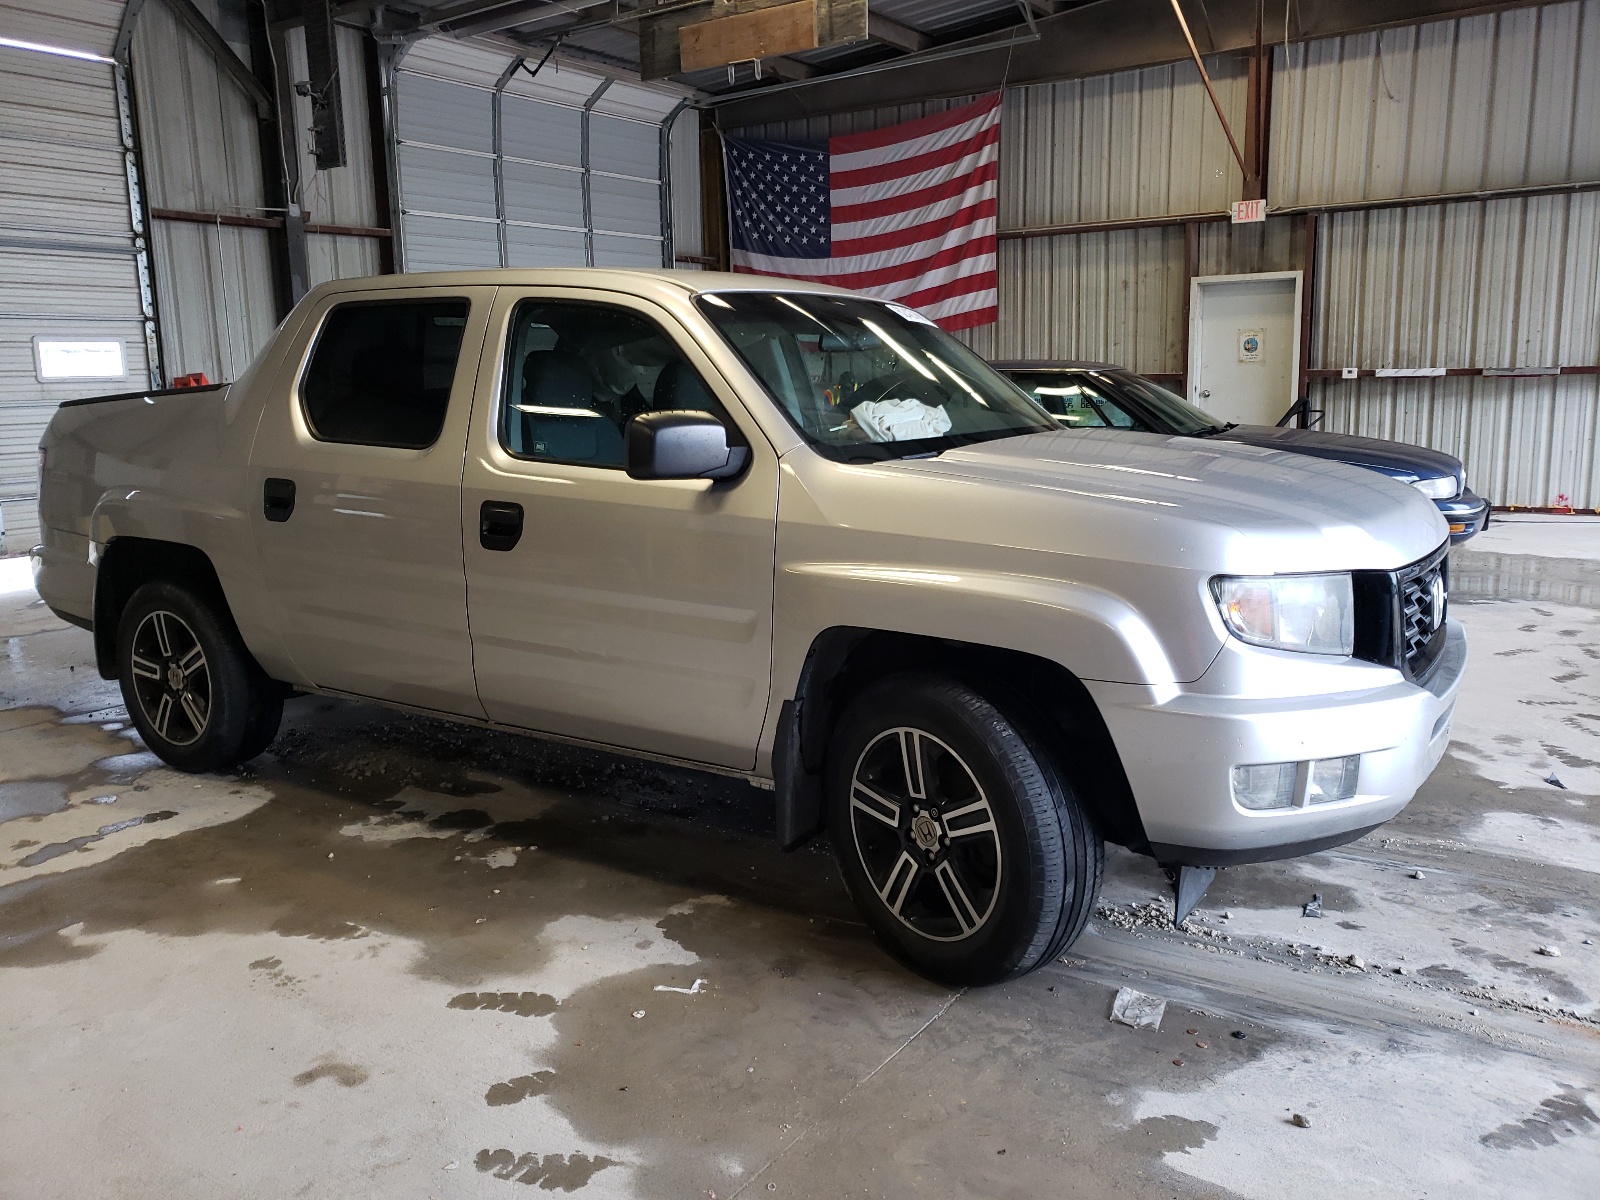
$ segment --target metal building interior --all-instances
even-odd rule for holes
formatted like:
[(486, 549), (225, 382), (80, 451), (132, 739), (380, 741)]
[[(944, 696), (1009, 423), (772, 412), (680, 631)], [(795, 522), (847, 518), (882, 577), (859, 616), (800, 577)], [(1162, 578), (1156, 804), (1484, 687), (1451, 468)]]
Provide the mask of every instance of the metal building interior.
[[(599, 1196), (1592, 1196), (1600, 1168), (1600, 271), (1600, 0), (448, 0), (0, 0), (0, 640), (0, 1035), (0, 1196), (496, 1195), (517, 1182)], [(876, 951), (819, 842), (788, 856), (772, 845), (772, 793), (739, 781), (320, 696), (292, 700), (272, 751), (241, 771), (191, 781), (144, 754), (89, 636), (44, 609), (21, 558), (39, 541), (39, 441), (64, 400), (240, 379), (297, 303), (327, 281), (414, 272), (547, 267), (730, 270), (724, 137), (819, 142), (931, 117), (1001, 94), (996, 215), (998, 319), (955, 334), (986, 360), (1116, 363), (1229, 418), (1397, 441), (1454, 455), (1495, 516), (1450, 556), (1452, 599), (1474, 647), (1448, 754), (1405, 814), (1351, 846), (1224, 872), (1190, 922), (1173, 925), (1155, 863), (1113, 850), (1091, 931), (1057, 962), (993, 989), (948, 989), (916, 977)], [(1283, 372), (1280, 388), (1234, 410), (1204, 377), (1205, 321), (1223, 287), (1280, 284), (1285, 306), (1259, 318)], [(783, 35), (776, 13), (805, 9), (800, 41), (723, 50), (693, 36), (712, 21)], [(1130, 985), (1168, 1001), (1156, 1031), (1107, 1021), (1112, 993)], [(53, 370), (51, 355), (82, 352), (91, 366)]]

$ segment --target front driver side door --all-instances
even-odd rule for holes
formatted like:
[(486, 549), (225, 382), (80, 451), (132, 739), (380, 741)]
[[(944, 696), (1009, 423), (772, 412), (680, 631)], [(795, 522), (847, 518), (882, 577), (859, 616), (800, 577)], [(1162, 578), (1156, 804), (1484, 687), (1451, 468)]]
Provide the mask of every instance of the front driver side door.
[[(499, 363), (484, 362), (469, 440), (462, 508), (470, 624), (479, 697), (489, 717), (498, 722), (589, 741), (745, 770), (753, 768), (770, 682), (778, 466), (775, 453), (705, 356), (668, 313), (643, 300), (589, 289), (501, 289), (491, 319), (487, 345), (505, 347)], [(643, 411), (692, 408), (715, 412), (752, 451), (750, 469), (734, 480), (633, 480), (622, 469), (626, 421)]]

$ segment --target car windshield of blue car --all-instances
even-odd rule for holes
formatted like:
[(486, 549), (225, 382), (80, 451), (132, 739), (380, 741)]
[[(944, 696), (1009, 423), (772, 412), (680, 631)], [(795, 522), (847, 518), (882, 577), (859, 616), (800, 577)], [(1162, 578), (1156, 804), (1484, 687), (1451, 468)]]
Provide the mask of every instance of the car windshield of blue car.
[(1109, 375), (1117, 386), (1149, 410), (1163, 431), (1185, 436), (1224, 432), (1233, 426), (1206, 412), (1172, 392), (1139, 375), (1121, 371)]
[(727, 291), (699, 295), (697, 305), (759, 380), (793, 424), (821, 454), (842, 461), (867, 461), (935, 454), (959, 445), (1059, 428), (1045, 410), (966, 347), (910, 307), (849, 296), (789, 292)]

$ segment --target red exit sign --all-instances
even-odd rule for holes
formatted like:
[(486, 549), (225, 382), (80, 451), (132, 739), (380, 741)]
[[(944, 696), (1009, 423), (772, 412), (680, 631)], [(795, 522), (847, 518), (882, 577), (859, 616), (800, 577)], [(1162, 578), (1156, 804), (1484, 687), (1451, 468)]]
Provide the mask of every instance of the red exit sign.
[(1232, 223), (1243, 223), (1264, 222), (1266, 218), (1266, 199), (1261, 199), (1236, 201), (1232, 203), (1230, 210)]

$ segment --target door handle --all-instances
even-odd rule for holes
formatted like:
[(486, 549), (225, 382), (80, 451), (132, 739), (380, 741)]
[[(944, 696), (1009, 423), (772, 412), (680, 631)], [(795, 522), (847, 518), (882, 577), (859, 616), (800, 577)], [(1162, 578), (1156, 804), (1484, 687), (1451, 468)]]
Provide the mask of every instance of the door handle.
[(500, 501), (484, 501), (480, 508), (480, 544), (486, 549), (494, 551), (510, 551), (518, 544), (523, 530), (523, 509), (520, 504)]
[(283, 522), (289, 519), (294, 509), (296, 496), (296, 485), (293, 480), (281, 478), (266, 478), (263, 485), (263, 512), (266, 520), (274, 522)]
[(1200, 398), (1208, 398), (1211, 394), (1210, 389), (1202, 389), (1199, 393)]

